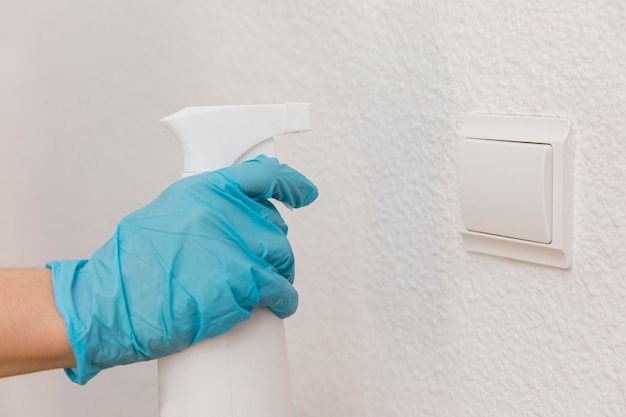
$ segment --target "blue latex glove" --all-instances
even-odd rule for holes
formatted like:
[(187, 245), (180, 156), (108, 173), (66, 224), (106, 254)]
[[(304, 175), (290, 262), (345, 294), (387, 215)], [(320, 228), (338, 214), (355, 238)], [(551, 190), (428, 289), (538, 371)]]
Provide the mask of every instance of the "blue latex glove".
[(178, 180), (150, 204), (126, 217), (119, 223), (115, 235), (88, 260), (50, 262), (56, 304), (67, 326), (67, 332), (77, 363), (76, 367), (65, 371), (74, 382), (84, 384), (101, 370), (113, 366), (158, 358), (181, 350), (197, 342), (226, 332), (238, 323), (251, 317), (252, 310), (257, 307), (268, 307), (278, 316), (283, 318), (295, 313), (299, 297), (292, 285), (294, 273), (294, 257), (286, 237), (287, 227), (278, 212), (267, 199), (274, 198), (296, 208), (310, 204), (317, 196), (317, 189), (308, 179), (275, 159), (262, 156), (235, 166)]

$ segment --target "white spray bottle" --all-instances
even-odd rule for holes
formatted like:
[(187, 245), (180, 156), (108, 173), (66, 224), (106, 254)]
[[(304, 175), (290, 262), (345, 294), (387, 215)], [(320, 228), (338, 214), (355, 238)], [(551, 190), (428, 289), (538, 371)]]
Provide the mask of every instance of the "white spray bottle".
[[(186, 350), (158, 360), (159, 398), (160, 417), (293, 417), (293, 409), (285, 333), (283, 321), (265, 308), (254, 309), (252, 318), (238, 325), (226, 334), (200, 342)], [(309, 103), (289, 103), (273, 105), (188, 107), (161, 120), (177, 137), (182, 147), (184, 163), (183, 177), (222, 168), (262, 155), (275, 156), (274, 135), (310, 130)]]

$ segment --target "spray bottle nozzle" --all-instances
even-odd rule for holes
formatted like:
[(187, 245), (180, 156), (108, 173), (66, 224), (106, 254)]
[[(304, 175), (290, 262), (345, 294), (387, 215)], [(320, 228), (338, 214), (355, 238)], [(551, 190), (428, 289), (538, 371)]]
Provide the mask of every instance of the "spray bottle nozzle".
[(311, 103), (285, 103), (287, 104), (188, 107), (166, 117), (161, 120), (174, 134), (178, 139), (183, 152), (184, 172), (190, 173), (214, 170), (228, 166), (243, 160), (252, 158), (262, 153), (268, 156), (276, 156), (272, 138), (277, 135), (310, 130), (309, 108)]

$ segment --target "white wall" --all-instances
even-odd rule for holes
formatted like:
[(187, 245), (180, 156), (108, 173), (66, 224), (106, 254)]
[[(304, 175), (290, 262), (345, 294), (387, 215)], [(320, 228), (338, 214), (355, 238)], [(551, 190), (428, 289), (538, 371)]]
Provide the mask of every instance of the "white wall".
[[(312, 101), (315, 132), (279, 140), (281, 156), (316, 181), (322, 193), (318, 203), (306, 210), (286, 214), (298, 260), (297, 285), (301, 293), (301, 311), (287, 322), (297, 417), (332, 416), (621, 416), (626, 414), (626, 266), (626, 205), (623, 131), (626, 127), (626, 7), (622, 1), (419, 0), (217, 1), (180, 0), (176, 2), (65, 0), (22, 3), (6, 0), (0, 4), (0, 188), (3, 203), (0, 219), (0, 263), (4, 266), (39, 265), (53, 258), (87, 256), (105, 240), (121, 215), (145, 203), (177, 176), (181, 163), (177, 145), (157, 119), (186, 105)], [(465, 252), (456, 229), (455, 130), (470, 112), (511, 112), (571, 116), (576, 125), (575, 266), (565, 271)], [(0, 381), (0, 416), (157, 416), (152, 363), (108, 371), (84, 388), (70, 386), (57, 372)]]

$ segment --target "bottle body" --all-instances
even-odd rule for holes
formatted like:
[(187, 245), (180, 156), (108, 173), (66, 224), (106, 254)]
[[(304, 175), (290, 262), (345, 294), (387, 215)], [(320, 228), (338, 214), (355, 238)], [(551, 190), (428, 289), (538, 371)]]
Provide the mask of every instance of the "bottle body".
[(266, 308), (255, 309), (252, 318), (238, 325), (230, 331), (217, 337), (203, 341), (179, 353), (158, 360), (159, 398), (160, 417), (293, 417), (293, 411), (286, 340), (283, 321)]
[[(199, 342), (190, 348), (158, 360), (159, 417), (293, 417), (293, 409), (285, 329), (283, 321), (266, 308), (257, 308), (250, 319), (239, 324), (225, 334)], [(234, 163), (253, 158), (260, 154), (270, 157), (275, 156), (275, 145), (273, 137), (260, 142), (242, 154)], [(182, 177), (194, 175), (199, 172), (183, 172)]]

